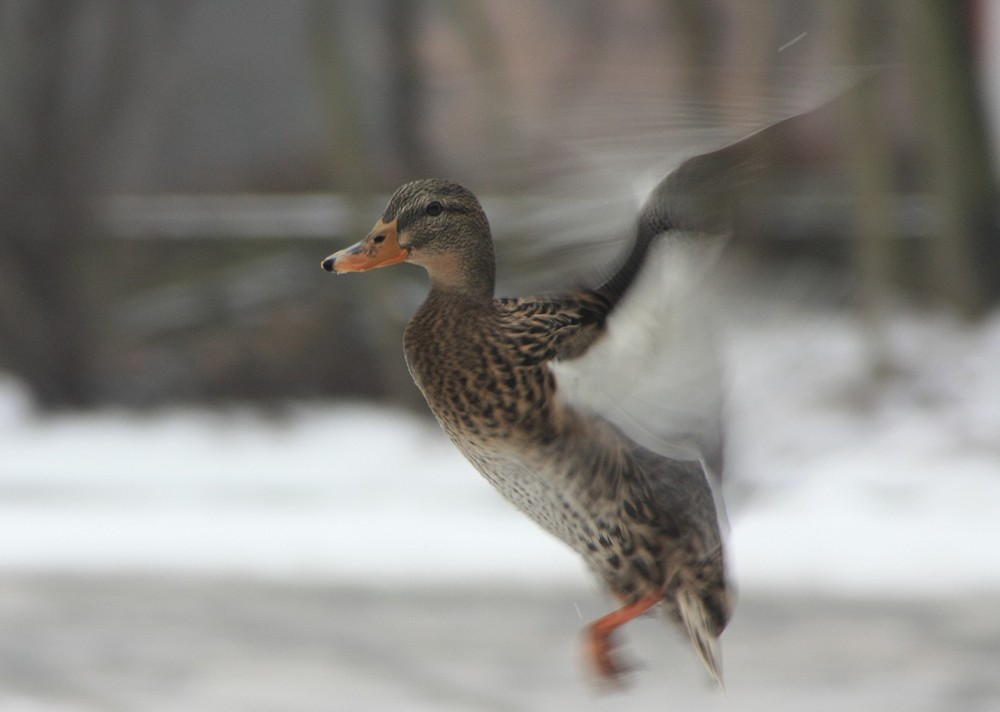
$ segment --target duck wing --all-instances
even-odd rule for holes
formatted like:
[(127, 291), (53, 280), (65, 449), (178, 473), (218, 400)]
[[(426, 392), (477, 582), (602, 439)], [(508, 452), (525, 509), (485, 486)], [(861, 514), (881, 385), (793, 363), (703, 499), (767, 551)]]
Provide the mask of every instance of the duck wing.
[(742, 143), (686, 160), (655, 188), (640, 212), (633, 244), (616, 272), (596, 287), (552, 296), (497, 300), (509, 332), (522, 338), (527, 359), (552, 362), (561, 397), (572, 406), (603, 417), (645, 448), (674, 459), (703, 461), (709, 471), (720, 477), (723, 465), (722, 372), (714, 337), (713, 302), (707, 280), (727, 234), (729, 215), (740, 187), (759, 166), (751, 146)]
[[(495, 299), (503, 328), (524, 344), (527, 359), (536, 363), (556, 358), (566, 360), (582, 357), (605, 331), (608, 319), (627, 295), (629, 302), (641, 301), (632, 294), (639, 276), (643, 275), (644, 289), (665, 288), (671, 298), (676, 298), (675, 289), (663, 279), (666, 272), (671, 272), (670, 283), (679, 280), (690, 283), (705, 270), (692, 268), (691, 259), (700, 260), (700, 256), (717, 254), (719, 241), (712, 239), (712, 234), (723, 234), (728, 223), (726, 205), (733, 200), (719, 200), (723, 195), (732, 193), (732, 186), (741, 180), (753, 164), (742, 159), (741, 143), (720, 151), (688, 159), (657, 186), (641, 210), (632, 247), (615, 273), (596, 288), (577, 290), (558, 295)], [(662, 255), (668, 251), (677, 267), (668, 264)], [(665, 305), (664, 300), (656, 298), (650, 305)], [(647, 277), (654, 274), (652, 285)]]
[(575, 408), (606, 418), (633, 441), (654, 452), (677, 460), (700, 460), (717, 478), (722, 474), (724, 441), (722, 418), (724, 382), (715, 336), (714, 309), (708, 277), (724, 242), (722, 236), (684, 233), (648, 245), (641, 269), (629, 282), (628, 288), (603, 316), (600, 337), (592, 339), (586, 351), (559, 357), (550, 364), (562, 399)]
[(722, 148), (686, 159), (654, 188), (639, 213), (632, 245), (616, 271), (596, 287), (554, 296), (498, 300), (500, 310), (534, 347), (528, 350), (532, 359), (552, 362), (561, 397), (572, 405), (605, 418), (638, 443), (655, 452), (677, 459), (699, 459), (716, 478), (722, 477), (724, 441), (722, 418), (724, 383), (714, 321), (717, 307), (711, 281), (713, 268), (736, 219), (755, 208), (774, 167), (790, 162), (789, 155), (802, 150), (803, 128), (809, 125), (829, 126), (840, 109), (839, 99), (811, 112), (785, 119)]

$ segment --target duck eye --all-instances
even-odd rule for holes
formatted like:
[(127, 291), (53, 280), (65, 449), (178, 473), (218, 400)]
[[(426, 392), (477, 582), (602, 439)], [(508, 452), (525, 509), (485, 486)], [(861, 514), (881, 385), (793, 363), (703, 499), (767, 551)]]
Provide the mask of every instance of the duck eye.
[(373, 237), (372, 240), (373, 243), (378, 244), (382, 243), (385, 239), (385, 235), (384, 234), (380, 234)]
[(437, 216), (441, 214), (443, 210), (443, 207), (441, 203), (437, 201), (433, 201), (426, 206), (425, 212), (430, 216)]

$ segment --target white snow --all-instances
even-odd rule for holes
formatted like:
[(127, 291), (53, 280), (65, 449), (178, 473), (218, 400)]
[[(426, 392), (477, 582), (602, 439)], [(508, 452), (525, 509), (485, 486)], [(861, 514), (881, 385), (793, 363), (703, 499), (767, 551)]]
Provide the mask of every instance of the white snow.
[(896, 314), (881, 334), (891, 373), (878, 381), (871, 377), (872, 354), (857, 322), (843, 315), (775, 307), (769, 321), (736, 326), (730, 356), (734, 381), (730, 396), (734, 477), (756, 485), (757, 492), (733, 513), (732, 546), (739, 576), (749, 583), (858, 593), (942, 593), (1000, 586), (1000, 346), (1000, 314), (976, 327), (942, 316)]
[[(409, 415), (360, 404), (298, 405), (276, 417), (248, 408), (217, 410), (178, 409), (150, 414), (117, 411), (42, 417), (17, 382), (0, 380), (0, 570), (147, 570), (317, 578), (387, 585), (472, 581), (541, 585), (588, 580), (578, 558), (504, 503), (447, 442), (434, 424)], [(821, 590), (864, 595), (933, 595), (1000, 587), (1000, 314), (976, 326), (937, 316), (897, 313), (884, 334), (892, 374), (878, 382), (869, 377), (870, 358), (858, 322), (840, 313), (785, 306), (766, 309), (766, 317), (734, 318), (727, 329), (726, 360), (731, 373), (729, 481), (732, 567), (738, 587)]]

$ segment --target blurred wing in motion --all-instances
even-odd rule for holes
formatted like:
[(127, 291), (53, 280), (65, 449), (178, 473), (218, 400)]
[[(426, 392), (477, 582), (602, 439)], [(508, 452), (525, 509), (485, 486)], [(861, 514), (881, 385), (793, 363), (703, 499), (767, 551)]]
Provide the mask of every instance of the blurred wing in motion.
[(553, 364), (564, 397), (576, 406), (601, 414), (642, 446), (674, 459), (700, 459), (716, 481), (723, 476), (724, 434), (722, 415), (724, 384), (716, 342), (710, 276), (741, 201), (764, 176), (793, 119), (775, 125), (721, 149), (686, 160), (657, 185), (640, 212), (634, 245), (619, 270), (595, 290), (615, 307), (607, 316), (606, 332), (582, 357)]
[(806, 114), (786, 119), (720, 149), (685, 160), (656, 186), (640, 211), (634, 245), (617, 272), (593, 291), (608, 300), (604, 335), (579, 357), (553, 363), (562, 395), (573, 405), (601, 414), (642, 446), (670, 458), (701, 460), (717, 485), (723, 474), (724, 448), (723, 408), (724, 382), (715, 335), (714, 314), (716, 307), (711, 281), (712, 270), (736, 219), (754, 209), (775, 167), (786, 164), (789, 155), (801, 151), (802, 129), (811, 122), (827, 125), (842, 108), (838, 100)]
[(669, 240), (655, 241), (645, 256), (643, 267), (606, 322), (606, 333), (579, 358), (559, 360), (552, 364), (563, 397), (574, 406), (600, 414), (641, 445), (659, 454), (682, 460), (702, 460), (715, 477), (721, 477), (723, 461), (723, 430), (722, 421), (723, 379), (715, 344), (711, 300), (705, 283), (721, 249), (723, 237), (674, 232)]

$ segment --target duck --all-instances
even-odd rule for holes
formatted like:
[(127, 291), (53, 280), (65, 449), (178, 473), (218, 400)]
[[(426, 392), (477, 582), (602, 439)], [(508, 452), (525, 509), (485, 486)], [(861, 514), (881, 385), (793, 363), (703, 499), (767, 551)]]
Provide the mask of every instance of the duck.
[[(584, 628), (584, 653), (597, 679), (618, 685), (627, 669), (615, 647), (618, 629), (643, 614), (660, 610), (686, 633), (712, 679), (722, 686), (719, 638), (730, 619), (733, 599), (727, 580), (723, 540), (715, 494), (703, 459), (665, 456), (629, 436), (611, 420), (564, 397), (557, 374), (559, 365), (581, 359), (607, 336), (609, 321), (639, 275), (652, 245), (673, 226), (657, 200), (650, 200), (640, 215), (631, 247), (615, 272), (597, 286), (541, 296), (496, 297), (495, 251), (489, 221), (478, 198), (467, 188), (445, 179), (420, 179), (398, 187), (367, 237), (322, 259), (322, 269), (336, 274), (362, 272), (405, 262), (422, 267), (429, 275), (430, 291), (405, 328), (404, 347), (408, 370), (445, 434), (470, 463), (504, 498), (578, 554), (620, 605)], [(653, 193), (670, 189), (666, 182)]]

